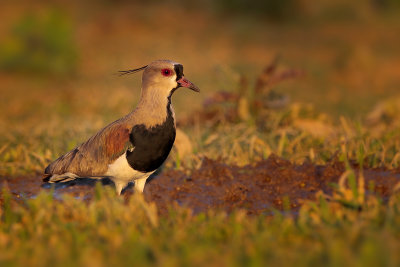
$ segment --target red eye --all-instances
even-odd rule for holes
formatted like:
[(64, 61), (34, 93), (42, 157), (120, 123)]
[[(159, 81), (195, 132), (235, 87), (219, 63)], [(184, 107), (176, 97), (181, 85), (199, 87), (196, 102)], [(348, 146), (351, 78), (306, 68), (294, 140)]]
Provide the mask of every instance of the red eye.
[(162, 75), (166, 76), (170, 76), (172, 73), (173, 72), (169, 69), (162, 69), (161, 71)]

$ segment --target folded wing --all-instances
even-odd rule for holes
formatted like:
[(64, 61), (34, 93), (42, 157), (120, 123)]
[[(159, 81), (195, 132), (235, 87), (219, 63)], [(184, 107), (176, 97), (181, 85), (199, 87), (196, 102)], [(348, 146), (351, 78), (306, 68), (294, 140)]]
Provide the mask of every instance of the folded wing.
[(45, 169), (45, 173), (48, 177), (54, 174), (72, 173), (81, 177), (86, 177), (101, 176), (105, 174), (108, 168), (108, 165), (111, 163), (125, 152), (131, 144), (129, 138), (130, 132), (128, 124), (116, 121), (103, 129), (84, 143), (59, 158), (53, 162)]

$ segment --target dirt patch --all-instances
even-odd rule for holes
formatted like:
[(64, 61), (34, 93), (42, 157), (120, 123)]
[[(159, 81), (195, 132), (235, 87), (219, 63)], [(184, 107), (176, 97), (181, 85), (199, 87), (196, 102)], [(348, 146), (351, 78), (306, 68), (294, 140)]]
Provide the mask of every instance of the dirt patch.
[[(263, 212), (269, 212), (272, 208), (283, 209), (286, 201), (293, 211), (297, 211), (302, 203), (306, 200), (314, 200), (316, 193), (320, 190), (328, 194), (332, 193), (332, 183), (337, 183), (345, 168), (343, 163), (334, 161), (327, 165), (314, 165), (310, 163), (304, 163), (300, 165), (296, 165), (275, 156), (271, 156), (266, 160), (260, 162), (253, 166), (240, 167), (227, 165), (221, 162), (205, 159), (200, 169), (187, 176), (180, 172), (167, 172), (151, 181), (145, 191), (146, 200), (155, 201), (160, 209), (164, 210), (168, 204), (175, 201), (182, 205), (192, 208), (195, 212), (201, 212), (211, 208), (224, 210), (229, 212), (237, 208), (245, 209), (250, 214), (259, 214)], [(373, 191), (377, 193), (385, 199), (389, 196), (394, 185), (400, 182), (400, 171), (377, 169), (366, 169), (364, 173), (367, 188), (373, 183), (374, 187)]]
[[(286, 204), (295, 212), (305, 200), (315, 200), (315, 193), (321, 190), (329, 194), (333, 191), (330, 183), (337, 183), (341, 175), (345, 170), (344, 164), (335, 160), (326, 165), (316, 165), (309, 163), (297, 165), (273, 155), (266, 160), (259, 162), (253, 166), (238, 167), (225, 164), (221, 162), (208, 159), (204, 159), (202, 166), (188, 175), (180, 171), (165, 171), (153, 179), (146, 185), (144, 193), (146, 200), (155, 202), (159, 208), (161, 214), (166, 212), (167, 206), (175, 202), (188, 207), (197, 213), (213, 208), (229, 212), (238, 208), (247, 210), (249, 214), (258, 214), (271, 211), (271, 207), (282, 210)], [(367, 190), (373, 183), (373, 190), (385, 199), (390, 196), (392, 188), (400, 181), (400, 170), (372, 169), (365, 169), (364, 173)], [(0, 179), (6, 182), (12, 194), (16, 200), (26, 197), (34, 197), (41, 190), (46, 190), (41, 187), (41, 179), (37, 177), (15, 177)], [(87, 179), (77, 183), (59, 187), (55, 191), (55, 196), (60, 198), (62, 194), (71, 194), (86, 201), (90, 201), (94, 192), (94, 180)], [(133, 192), (133, 189), (127, 189), (124, 195), (127, 199)], [(103, 183), (113, 185), (109, 182), (103, 181)], [(0, 187), (4, 187), (2, 182)]]

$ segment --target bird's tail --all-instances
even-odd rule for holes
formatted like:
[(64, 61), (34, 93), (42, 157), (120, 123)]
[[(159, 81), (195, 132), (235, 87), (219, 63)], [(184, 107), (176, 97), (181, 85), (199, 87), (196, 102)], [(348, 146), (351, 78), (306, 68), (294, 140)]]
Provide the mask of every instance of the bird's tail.
[(69, 173), (59, 174), (46, 174), (47, 176), (43, 178), (43, 182), (52, 183), (61, 183), (70, 181), (74, 180), (79, 177), (75, 174), (68, 172)]

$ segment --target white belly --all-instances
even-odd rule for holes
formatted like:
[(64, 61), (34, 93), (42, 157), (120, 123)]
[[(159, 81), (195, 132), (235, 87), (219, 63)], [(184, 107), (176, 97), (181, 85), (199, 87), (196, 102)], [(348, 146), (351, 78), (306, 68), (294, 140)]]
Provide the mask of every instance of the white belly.
[(125, 188), (129, 182), (135, 181), (135, 189), (141, 192), (143, 192), (144, 187), (147, 179), (154, 171), (145, 173), (134, 170), (129, 164), (126, 158), (126, 152), (122, 155), (115, 161), (111, 164), (109, 164), (108, 169), (105, 176), (109, 176), (111, 180), (115, 183), (117, 193), (120, 194), (123, 188)]
[(146, 177), (147, 177), (152, 173), (145, 173), (134, 170), (129, 164), (126, 158), (126, 152), (118, 158), (113, 163), (108, 165), (108, 169), (106, 173), (106, 176), (110, 176), (115, 178), (119, 180), (124, 180), (128, 182)]

